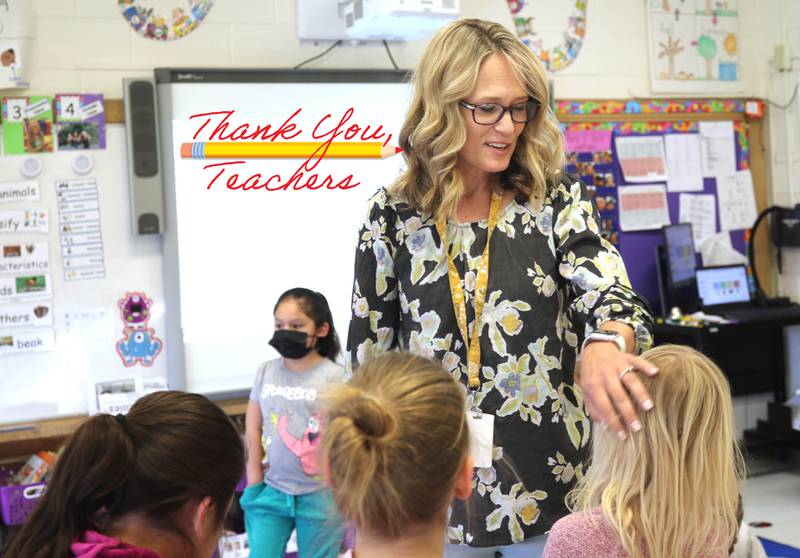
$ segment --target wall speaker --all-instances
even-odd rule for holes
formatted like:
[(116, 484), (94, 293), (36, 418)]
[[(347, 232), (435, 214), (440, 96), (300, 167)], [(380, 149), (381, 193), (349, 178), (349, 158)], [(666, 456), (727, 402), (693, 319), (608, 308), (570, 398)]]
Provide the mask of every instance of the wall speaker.
[(160, 150), (157, 115), (157, 102), (155, 85), (151, 80), (124, 78), (123, 83), (123, 91), (127, 145), (128, 171), (134, 235), (159, 234), (163, 232), (164, 224), (164, 196), (159, 157)]

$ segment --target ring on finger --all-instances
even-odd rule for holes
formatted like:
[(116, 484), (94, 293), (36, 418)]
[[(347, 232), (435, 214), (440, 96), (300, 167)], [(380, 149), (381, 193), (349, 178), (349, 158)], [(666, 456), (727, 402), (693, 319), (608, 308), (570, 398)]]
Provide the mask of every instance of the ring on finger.
[(620, 381), (622, 381), (625, 375), (633, 370), (634, 368), (633, 366), (629, 366), (624, 369), (624, 370), (620, 372), (619, 377)]

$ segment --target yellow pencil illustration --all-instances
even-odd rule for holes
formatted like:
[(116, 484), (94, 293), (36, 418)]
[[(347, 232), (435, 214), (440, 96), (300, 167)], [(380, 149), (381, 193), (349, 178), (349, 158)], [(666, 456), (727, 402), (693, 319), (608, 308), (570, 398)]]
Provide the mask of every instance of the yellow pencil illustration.
[(324, 154), (324, 158), (387, 158), (403, 151), (400, 147), (389, 145), (384, 146), (382, 142), (332, 142), (326, 149), (322, 142), (290, 142), (194, 142), (181, 144), (180, 151), (181, 157), (185, 159), (250, 158), (308, 158), (312, 156), (318, 157)]

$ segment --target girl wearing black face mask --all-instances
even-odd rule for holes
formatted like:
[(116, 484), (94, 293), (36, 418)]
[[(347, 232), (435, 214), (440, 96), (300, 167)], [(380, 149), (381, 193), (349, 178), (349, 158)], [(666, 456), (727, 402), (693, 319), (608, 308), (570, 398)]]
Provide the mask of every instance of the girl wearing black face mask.
[(294, 288), (281, 295), (274, 309), (275, 331), (269, 343), (282, 357), (263, 363), (259, 368), (246, 413), (247, 476), (248, 486), (240, 501), (245, 514), (245, 523), (252, 556), (268, 558), (284, 556), (286, 544), (293, 529), (297, 528), (298, 544), (301, 555), (324, 558), (337, 556), (343, 539), (343, 530), (329, 492), (322, 483), (317, 447), (320, 442), (321, 415), (318, 403), (319, 393), (330, 385), (344, 380), (344, 368), (334, 361), (339, 353), (339, 344), (327, 301), (322, 294), (303, 288)]

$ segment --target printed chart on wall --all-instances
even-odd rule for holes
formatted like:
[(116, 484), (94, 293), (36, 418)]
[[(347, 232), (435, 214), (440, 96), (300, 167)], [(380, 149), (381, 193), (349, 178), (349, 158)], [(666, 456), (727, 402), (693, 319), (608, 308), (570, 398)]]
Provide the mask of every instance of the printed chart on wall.
[(650, 39), (651, 88), (655, 92), (737, 92), (742, 90), (739, 60), (738, 36), (739, 32), (738, 0), (648, 0), (648, 22)]

